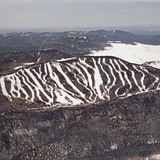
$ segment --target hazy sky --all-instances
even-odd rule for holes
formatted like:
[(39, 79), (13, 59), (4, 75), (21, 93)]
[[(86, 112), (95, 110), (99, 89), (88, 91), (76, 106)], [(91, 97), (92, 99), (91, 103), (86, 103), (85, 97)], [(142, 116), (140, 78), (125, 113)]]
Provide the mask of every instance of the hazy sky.
[(93, 26), (91, 27), (98, 26), (121, 26), (144, 25), (160, 25), (160, 0), (0, 0), (0, 28), (31, 28), (66, 27), (76, 27)]

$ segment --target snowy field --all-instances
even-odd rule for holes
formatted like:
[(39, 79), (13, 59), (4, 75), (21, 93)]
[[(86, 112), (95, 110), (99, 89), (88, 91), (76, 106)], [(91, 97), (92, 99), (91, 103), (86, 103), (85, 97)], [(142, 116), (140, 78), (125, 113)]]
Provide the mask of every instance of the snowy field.
[(93, 56), (114, 56), (120, 58), (129, 62), (138, 64), (142, 64), (146, 63), (146, 64), (156, 68), (159, 68), (160, 70), (160, 45), (154, 46), (156, 45), (149, 45), (137, 43), (135, 43), (135, 45), (130, 44), (126, 44), (119, 42), (110, 42), (109, 44), (113, 45), (110, 47), (106, 47), (105, 50), (96, 51), (92, 51), (92, 53), (88, 55)]

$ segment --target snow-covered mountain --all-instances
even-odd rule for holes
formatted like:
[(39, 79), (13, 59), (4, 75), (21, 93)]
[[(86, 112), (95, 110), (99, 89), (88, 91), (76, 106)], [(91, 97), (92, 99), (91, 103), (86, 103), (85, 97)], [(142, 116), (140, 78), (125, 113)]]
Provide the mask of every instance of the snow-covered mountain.
[(106, 56), (107, 57), (98, 57), (87, 56), (83, 57), (67, 60), (56, 61), (45, 63), (32, 65), (28, 67), (19, 69), (13, 73), (0, 78), (1, 93), (5, 96), (11, 101), (16, 98), (24, 99), (27, 102), (43, 103), (50, 106), (62, 105), (77, 105), (91, 103), (96, 103), (100, 101), (107, 101), (119, 98), (131, 96), (135, 94), (152, 91), (160, 89), (160, 69), (156, 73), (156, 69), (140, 65), (130, 63), (118, 58)]

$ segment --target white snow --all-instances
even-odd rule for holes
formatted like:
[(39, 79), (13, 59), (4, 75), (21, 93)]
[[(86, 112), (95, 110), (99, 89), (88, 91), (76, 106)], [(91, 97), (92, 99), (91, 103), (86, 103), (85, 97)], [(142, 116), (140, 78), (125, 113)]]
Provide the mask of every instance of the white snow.
[(6, 89), (5, 84), (4, 77), (1, 77), (0, 80), (0, 82), (3, 94), (11, 100), (11, 97), (8, 93)]
[(160, 158), (160, 154), (157, 154), (153, 155), (149, 158), (154, 159), (157, 160), (155, 159), (159, 160)]
[[(113, 87), (114, 86), (116, 82), (116, 78), (113, 72), (113, 68), (109, 65), (108, 66), (109, 68), (112, 76), (114, 80), (113, 80), (112, 84), (109, 89)], [(111, 59), (110, 62), (111, 63), (112, 63)], [(106, 63), (106, 65), (107, 65), (107, 64)]]
[[(88, 72), (87, 67), (92, 67), (90, 66), (85, 62), (86, 61), (79, 58), (79, 62), (81, 63), (76, 63), (80, 65), (78, 66), (82, 66), (81, 67), (86, 74), (88, 79), (88, 83), (90, 88), (93, 88), (93, 83), (92, 78), (90, 73)], [(93, 94), (94, 93), (96, 95), (94, 100), (93, 99), (93, 103), (96, 99), (96, 96), (97, 96), (95, 92), (96, 91), (92, 90), (94, 92), (92, 93), (93, 92), (89, 92), (91, 93), (89, 98), (91, 99)]]
[[(23, 76), (20, 76), (23, 80), (24, 83), (28, 87), (32, 95), (30, 101), (32, 101), (33, 102), (35, 97), (34, 91), (30, 85), (31, 84), (27, 76), (25, 75), (24, 71), (22, 69), (21, 72)], [(24, 78), (24, 77), (26, 77)], [(26, 80), (25, 79), (26, 78)], [(26, 80), (28, 80), (26, 81)], [(27, 81), (28, 81), (28, 82)]]
[(37, 89), (37, 90), (41, 91), (41, 94), (42, 92), (44, 96), (48, 99), (48, 104), (50, 104), (48, 105), (53, 104), (53, 94), (51, 97), (47, 95), (47, 94), (44, 89), (36, 78), (29, 69), (26, 69), (26, 71), (30, 76), (36, 85)]
[[(74, 93), (71, 92), (65, 88), (64, 87), (62, 83), (60, 82), (59, 78), (55, 72), (53, 72), (52, 65), (51, 67), (50, 63), (47, 63), (48, 68), (50, 77), (51, 77), (51, 79), (55, 81), (55, 85), (56, 83), (58, 87), (59, 88), (57, 92), (55, 89), (55, 93), (57, 97), (56, 101), (60, 103), (67, 104), (72, 104), (71, 103), (72, 102), (73, 105), (80, 104), (83, 102), (81, 100), (74, 98)], [(53, 63), (51, 64), (55, 67), (59, 67), (57, 68), (60, 69), (62, 68), (57, 64), (59, 63), (53, 64)], [(67, 97), (70, 101), (72, 101), (70, 102), (67, 101), (65, 97)], [(75, 85), (71, 84), (72, 87)], [(70, 81), (69, 79), (66, 80)], [(66, 74), (65, 77), (67, 77)], [(78, 90), (77, 87), (76, 89)]]
[(92, 51), (92, 53), (88, 55), (93, 56), (114, 56), (122, 59), (132, 63), (141, 64), (148, 62), (150, 62), (154, 61), (155, 62), (147, 65), (149, 65), (160, 69), (160, 45), (148, 45), (139, 43), (135, 43), (135, 45), (130, 44), (126, 44), (118, 42), (109, 42), (109, 44), (113, 46), (109, 47), (105, 47), (105, 50), (96, 51)]
[(37, 63), (40, 61), (41, 57), (39, 57), (37, 61)]
[[(15, 81), (15, 73), (11, 74), (11, 75), (7, 75), (7, 79), (11, 81), (11, 89), (10, 89), (10, 92), (12, 94), (12, 96), (16, 98), (16, 97), (19, 97), (20, 98), (20, 92), (15, 87), (16, 86), (16, 81)], [(15, 94), (15, 93), (17, 93)], [(17, 95), (16, 95), (17, 94)]]
[(142, 89), (145, 90), (144, 80), (145, 78), (145, 74), (134, 65), (133, 67), (134, 69), (142, 74), (141, 80), (139, 81), (141, 81)]
[[(77, 72), (78, 70), (78, 74), (75, 74), (73, 71), (73, 73), (76, 77), (78, 82), (82, 85), (86, 87), (87, 87), (88, 82), (84, 75), (79, 68), (75, 65), (73, 64), (75, 63), (71, 64), (67, 63), (67, 65), (76, 70)], [(82, 84), (79, 79), (80, 78), (82, 78), (80, 79), (84, 82)], [(78, 76), (79, 78), (77, 78)]]
[(28, 99), (29, 97), (27, 93), (23, 87), (22, 88), (21, 81), (17, 75), (15, 75), (15, 79), (17, 83), (16, 84), (16, 85), (18, 89), (20, 95), (20, 89), (25, 95), (25, 99)]
[(13, 69), (16, 70), (23, 68), (23, 67), (35, 64), (36, 63), (22, 63), (22, 65), (18, 66), (17, 66)]
[(85, 98), (85, 94), (82, 93), (73, 83), (70, 79), (64, 72), (59, 64), (57, 62), (57, 66), (56, 64), (58, 70), (63, 76), (65, 79), (67, 83), (68, 81), (68, 83), (76, 92), (80, 94), (81, 97)]
[[(119, 60), (119, 61), (127, 70), (131, 72), (132, 76), (132, 78), (134, 81), (134, 82), (141, 92), (141, 90), (142, 90), (140, 86), (139, 86), (137, 81), (135, 77), (135, 73), (126, 66), (123, 62)], [(131, 83), (129, 81), (128, 83), (131, 85)]]
[(55, 61), (60, 62), (64, 61), (73, 60), (77, 58), (78, 57), (74, 57), (70, 58), (63, 58)]
[(111, 151), (112, 150), (117, 150), (118, 146), (118, 144), (114, 143), (110, 146)]
[[(41, 87), (40, 84), (39, 85), (37, 79), (33, 75), (29, 69), (26, 69), (26, 71), (28, 74), (32, 78), (33, 81), (36, 81), (35, 83), (36, 85), (33, 84), (33, 83), (30, 82), (29, 78), (27, 76), (25, 76), (30, 85), (32, 85), (35, 88), (36, 94), (40, 101), (41, 100), (42, 102), (44, 102), (41, 97), (40, 94)], [(43, 92), (43, 89), (42, 89), (42, 92)], [(38, 87), (36, 85), (38, 85)], [(40, 89), (38, 87), (40, 87)], [(36, 82), (37, 82), (37, 83)]]
[(23, 67), (24, 66), (18, 66), (13, 69), (16, 70), (17, 70)]
[(145, 65), (153, 66), (151, 67), (159, 68), (160, 70), (160, 61), (151, 61), (153, 62), (149, 62)]
[(95, 59), (93, 57), (92, 59), (94, 63), (95, 69), (94, 70), (94, 74), (95, 86), (93, 87), (95, 87), (99, 97), (101, 98), (99, 99), (104, 99), (102, 93), (100, 89), (100, 86), (104, 85), (103, 84), (102, 78), (101, 77), (100, 72), (96, 63)]
[(112, 63), (114, 62), (111, 63), (116, 72), (118, 73), (121, 80), (123, 86), (125, 86), (125, 82), (121, 73), (119, 63), (118, 65), (117, 60), (114, 59), (114, 61), (117, 65), (119, 69), (120, 70), (117, 70), (114, 64)]
[[(90, 97), (89, 98), (91, 102), (92, 100), (92, 98), (91, 98), (93, 94), (91, 90), (87, 87), (88, 85), (88, 81), (85, 77), (83, 73), (81, 71), (78, 66), (74, 65), (74, 62), (72, 65), (68, 63), (67, 65), (71, 67), (72, 68), (73, 68), (78, 71), (78, 74), (76, 74), (73, 72), (71, 73), (73, 73), (75, 78), (76, 78), (78, 83), (84, 87), (84, 88), (90, 92)], [(81, 82), (82, 79), (83, 82)]]
[[(116, 69), (115, 65), (113, 64), (113, 60), (110, 59), (110, 62), (113, 68), (118, 74), (122, 83), (122, 85), (125, 86), (125, 82), (120, 71)], [(118, 91), (122, 86), (121, 86), (117, 88), (115, 92), (116, 96), (118, 96)], [(123, 94), (125, 94), (124, 92)], [(114, 59), (114, 61), (115, 61), (115, 60)]]
[[(79, 58), (80, 63), (76, 63), (80, 65), (85, 72), (87, 76), (89, 85), (92, 89), (93, 85), (92, 78), (90, 74), (86, 68), (85, 66), (86, 64), (84, 60), (80, 59)], [(84, 66), (83, 67), (83, 65), (84, 65)]]
[(36, 64), (34, 62), (32, 63), (23, 63), (23, 65), (28, 66), (26, 65), (31, 65)]
[(120, 68), (121, 72), (123, 72), (126, 80), (127, 80), (128, 83), (130, 87), (131, 90), (132, 86), (132, 85), (129, 79), (129, 77), (128, 77), (126, 72), (122, 70), (119, 64), (121, 62), (119, 61), (118, 60), (119, 63), (117, 63), (117, 60), (116, 63), (119, 68)]
[[(103, 95), (107, 95), (107, 98), (110, 99), (109, 94), (109, 87), (108, 86), (111, 81), (109, 76), (107, 72), (104, 70), (103, 65), (101, 65), (100, 59), (99, 57), (98, 63), (102, 71), (103, 71), (107, 78), (107, 85), (102, 88), (105, 88), (104, 91)], [(105, 63), (105, 59), (104, 58), (102, 59), (103, 63)], [(106, 90), (106, 91), (105, 92), (105, 90)]]

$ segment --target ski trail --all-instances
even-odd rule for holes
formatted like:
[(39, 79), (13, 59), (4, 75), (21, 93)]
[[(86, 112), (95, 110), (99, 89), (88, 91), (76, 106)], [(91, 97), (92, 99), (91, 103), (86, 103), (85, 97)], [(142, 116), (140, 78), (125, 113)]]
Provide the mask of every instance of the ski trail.
[(120, 62), (126, 69), (126, 70), (131, 72), (132, 76), (132, 78), (135, 84), (138, 88), (140, 91), (141, 92), (142, 92), (142, 88), (139, 86), (137, 81), (135, 77), (135, 72), (127, 67), (121, 60)]
[(0, 78), (0, 82), (1, 86), (3, 95), (7, 97), (11, 102), (12, 100), (12, 99), (10, 95), (8, 93), (6, 89), (4, 77), (2, 77)]
[[(91, 98), (93, 101), (96, 101), (96, 97), (98, 96), (95, 93), (94, 89), (93, 89), (93, 81), (92, 81), (92, 78), (89, 72), (88, 72), (88, 70), (86, 69), (86, 67), (85, 67), (85, 62), (83, 60), (79, 59), (80, 63), (77, 63), (78, 65), (81, 66), (81, 67), (86, 74), (88, 78), (88, 83), (90, 88), (92, 89), (93, 94), (92, 95), (91, 94), (89, 98)], [(91, 96), (94, 96), (94, 94), (96, 95), (95, 97), (95, 99), (92, 99), (92, 97)], [(82, 65), (82, 64), (84, 64)], [(84, 65), (84, 66), (83, 65)]]
[(100, 89), (101, 86), (103, 86), (103, 82), (101, 77), (99, 69), (94, 58), (92, 58), (92, 60), (94, 64), (95, 67), (94, 72), (94, 76), (95, 84), (94, 88), (95, 88), (98, 94), (98, 97), (103, 100), (104, 98), (102, 93)]
[(119, 64), (120, 62), (120, 60), (119, 60), (117, 61), (116, 62), (116, 63), (120, 71), (124, 73), (124, 76), (129, 85), (129, 89), (132, 89), (132, 85), (128, 77), (127, 73), (123, 70), (122, 69)]
[[(110, 89), (108, 86), (111, 82), (110, 78), (107, 72), (104, 70), (103, 65), (102, 64), (103, 64), (105, 64), (105, 58), (102, 59), (102, 63), (101, 65), (101, 63), (100, 59), (101, 60), (99, 57), (98, 61), (98, 65), (99, 63), (100, 68), (105, 75), (106, 75), (107, 79), (107, 85), (106, 85), (103, 87), (104, 91), (103, 96), (105, 96), (109, 99), (108, 100), (110, 99), (109, 93), (109, 89)], [(105, 90), (106, 90), (106, 91), (105, 92)]]
[[(122, 86), (117, 87), (117, 89), (115, 91), (115, 95), (118, 96), (119, 96), (118, 93), (119, 89), (121, 89), (124, 85), (125, 87), (125, 82), (119, 70), (118, 71), (113, 63), (113, 60), (110, 59), (110, 62), (115, 71), (116, 72), (117, 72), (121, 81), (122, 85)], [(125, 93), (122, 93), (124, 94), (121, 94), (122, 97)]]
[(54, 64), (59, 72), (61, 73), (71, 87), (83, 98), (85, 98), (85, 95), (75, 86), (69, 78), (64, 72), (59, 64), (59, 63), (55, 64)]
[(145, 87), (144, 82), (145, 74), (134, 65), (133, 64), (133, 68), (142, 74), (141, 81), (140, 79), (142, 87), (142, 91), (145, 91)]

